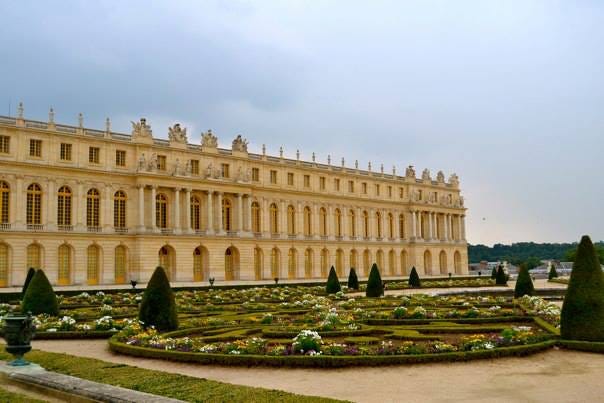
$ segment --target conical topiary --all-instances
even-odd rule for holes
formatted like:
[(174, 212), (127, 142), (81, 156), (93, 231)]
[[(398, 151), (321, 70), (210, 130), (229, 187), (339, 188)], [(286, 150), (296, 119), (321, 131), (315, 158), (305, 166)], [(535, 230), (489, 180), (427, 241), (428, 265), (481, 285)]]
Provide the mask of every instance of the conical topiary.
[(164, 269), (161, 267), (157, 267), (154, 272), (144, 292), (139, 313), (139, 319), (143, 322), (145, 326), (153, 326), (160, 331), (175, 330), (178, 326), (178, 321), (176, 308), (175, 297)]
[(519, 298), (525, 295), (533, 296), (534, 292), (534, 286), (530, 275), (528, 269), (527, 265), (521, 264), (520, 268), (514, 291), (514, 298)]
[(326, 292), (329, 294), (334, 294), (340, 291), (341, 291), (341, 287), (335, 268), (332, 266), (329, 273), (326, 285)]
[(380, 273), (377, 264), (374, 263), (371, 268), (367, 283), (366, 294), (367, 297), (380, 297), (384, 295), (384, 290), (382, 281)]
[(558, 277), (558, 274), (554, 263), (552, 261), (551, 267), (548, 274), (548, 279), (551, 280)]
[(35, 274), (36, 270), (37, 269), (33, 268), (30, 267), (27, 273), (22, 290), (22, 298), (23, 298), (32, 279)]
[(43, 314), (48, 314), (52, 316), (59, 316), (59, 307), (57, 299), (51, 284), (50, 283), (43, 270), (35, 270), (35, 273), (28, 285), (22, 302), (21, 309), (24, 314), (30, 312), (34, 315)]
[(351, 268), (349, 273), (347, 286), (350, 289), (358, 290), (359, 288), (358, 278), (356, 272), (354, 268)]
[(499, 265), (497, 271), (495, 280), (497, 285), (507, 285), (507, 277), (506, 273), (505, 273), (502, 265)]
[(596, 251), (589, 237), (583, 236), (578, 246), (576, 257), (572, 270), (561, 313), (561, 338), (569, 340), (595, 341), (600, 342), (604, 341), (604, 277)]
[(421, 287), (421, 283), (420, 278), (415, 267), (413, 265), (409, 278), (408, 283), (411, 287), (415, 288), (419, 288)]
[(497, 274), (497, 267), (493, 267), (491, 274), (491, 279), (494, 279), (495, 281)]

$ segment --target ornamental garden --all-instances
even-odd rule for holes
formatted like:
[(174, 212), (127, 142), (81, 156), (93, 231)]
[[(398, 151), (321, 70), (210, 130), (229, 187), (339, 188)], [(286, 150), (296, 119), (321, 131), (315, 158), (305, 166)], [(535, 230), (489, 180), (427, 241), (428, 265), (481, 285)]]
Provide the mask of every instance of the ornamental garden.
[[(82, 293), (70, 296), (55, 295), (42, 269), (31, 273), (24, 288), (23, 300), (0, 304), (0, 316), (19, 310), (35, 313), (36, 338), (76, 339), (81, 338), (107, 338), (111, 350), (122, 354), (210, 364), (327, 367), (400, 364), (529, 355), (556, 346), (600, 352), (604, 351), (604, 278), (590, 240), (585, 238), (581, 242), (563, 309), (546, 299), (535, 296), (530, 276), (522, 271), (516, 284), (516, 295), (456, 294), (431, 296), (427, 294), (393, 295), (385, 291), (378, 267), (374, 265), (367, 284), (360, 285), (352, 268), (347, 284), (341, 283), (333, 269), (325, 285), (286, 285), (240, 288), (208, 288), (172, 291), (163, 269), (158, 267), (144, 291)], [(388, 282), (385, 290), (425, 287), (430, 288), (489, 286), (506, 282), (504, 273), (495, 273), (494, 278), (422, 280), (413, 272), (408, 280)]]

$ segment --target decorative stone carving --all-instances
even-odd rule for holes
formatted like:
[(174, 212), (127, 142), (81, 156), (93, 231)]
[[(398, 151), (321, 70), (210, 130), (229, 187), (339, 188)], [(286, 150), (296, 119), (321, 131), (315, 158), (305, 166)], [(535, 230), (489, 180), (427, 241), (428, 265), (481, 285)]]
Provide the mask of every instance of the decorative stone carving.
[(459, 180), (458, 176), (454, 173), (452, 174), (451, 174), (449, 178), (449, 182), (452, 186), (457, 187), (459, 184)]
[(444, 183), (445, 181), (445, 176), (443, 172), (442, 171), (438, 171), (437, 176), (437, 182), (440, 183)]
[(186, 144), (188, 140), (187, 139), (187, 129), (185, 128), (181, 128), (180, 124), (175, 122), (174, 126), (168, 128), (168, 134), (170, 142), (172, 142)]
[(248, 141), (240, 136), (242, 135), (237, 135), (237, 136), (232, 142), (232, 151), (243, 152), (247, 153), (248, 151)]
[(146, 122), (146, 118), (141, 118), (139, 122), (135, 122), (131, 121), (132, 127), (132, 134), (133, 140), (140, 139), (152, 139), (152, 131), (150, 126)]
[(158, 159), (156, 153), (153, 153), (150, 158), (147, 168), (147, 170), (154, 173), (157, 168)]
[(185, 175), (187, 176), (191, 176), (192, 172), (192, 169), (191, 165), (190, 160), (187, 160), (186, 164), (185, 165)]
[(213, 174), (213, 166), (211, 162), (210, 162), (206, 169), (206, 170), (205, 174), (206, 178), (212, 178)]
[(138, 171), (144, 171), (146, 166), (145, 154), (143, 152), (139, 158), (138, 163)]
[(422, 175), (422, 180), (427, 181), (431, 181), (430, 171), (427, 168), (423, 170)]
[(176, 176), (181, 174), (180, 169), (180, 162), (178, 158), (177, 158), (175, 163), (173, 172), (173, 176)]
[(202, 144), (201, 142), (202, 147), (215, 148), (218, 146), (218, 141), (217, 137), (213, 134), (211, 129), (208, 129), (208, 131), (204, 133), (202, 133)]
[(416, 173), (413, 166), (411, 165), (409, 165), (406, 169), (406, 177), (410, 178), (414, 178), (416, 177)]

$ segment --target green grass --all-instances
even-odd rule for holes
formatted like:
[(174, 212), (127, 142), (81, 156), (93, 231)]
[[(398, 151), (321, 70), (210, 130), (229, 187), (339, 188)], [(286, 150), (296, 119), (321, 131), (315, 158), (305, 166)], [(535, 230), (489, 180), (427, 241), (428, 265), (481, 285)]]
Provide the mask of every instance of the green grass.
[(22, 394), (12, 392), (7, 390), (0, 386), (0, 402), (21, 403), (43, 403), (43, 400), (34, 399)]
[[(119, 364), (110, 363), (95, 359), (78, 357), (64, 354), (45, 352), (35, 350), (27, 354), (26, 358), (30, 361), (38, 364), (48, 370), (93, 381), (177, 399), (193, 402), (304, 402), (312, 403), (336, 402), (336, 400), (324, 398), (303, 396), (281, 391), (228, 384), (215, 381), (145, 369)], [(0, 402), (35, 402), (35, 400), (14, 400), (10, 398), (6, 399), (0, 389)], [(0, 354), (0, 359), (6, 360), (11, 357), (3, 351)]]

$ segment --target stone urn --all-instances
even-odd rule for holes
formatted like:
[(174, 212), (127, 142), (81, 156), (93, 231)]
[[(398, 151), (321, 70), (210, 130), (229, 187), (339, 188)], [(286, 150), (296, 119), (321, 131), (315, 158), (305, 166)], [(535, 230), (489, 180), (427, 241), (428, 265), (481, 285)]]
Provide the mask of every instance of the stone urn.
[(23, 355), (31, 350), (31, 340), (34, 334), (35, 330), (31, 313), (26, 315), (19, 313), (12, 314), (12, 313), (3, 318), (5, 322), (4, 329), (4, 336), (6, 343), (6, 351), (14, 356), (16, 358), (8, 364), (12, 366), (21, 366), (30, 364), (23, 357)]

